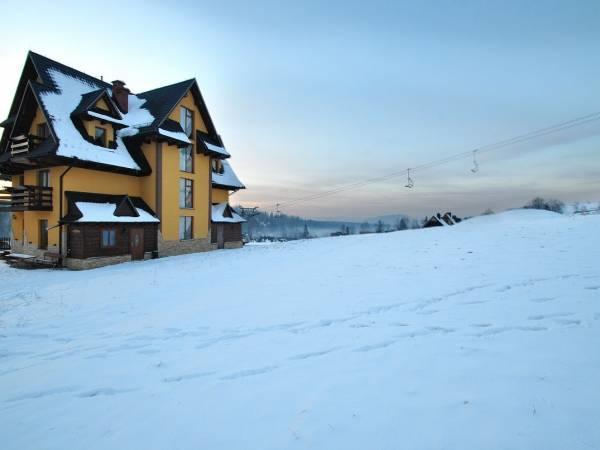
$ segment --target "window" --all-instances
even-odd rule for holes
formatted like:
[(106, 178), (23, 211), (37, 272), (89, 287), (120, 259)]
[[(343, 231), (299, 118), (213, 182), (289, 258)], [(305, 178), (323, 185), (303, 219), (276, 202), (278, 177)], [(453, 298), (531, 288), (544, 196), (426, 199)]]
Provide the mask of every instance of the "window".
[(181, 216), (179, 222), (179, 240), (186, 240), (193, 239), (193, 217), (185, 216)]
[(99, 127), (95, 127), (94, 142), (94, 144), (104, 147), (106, 147), (106, 129)]
[(102, 230), (101, 231), (101, 247), (104, 248), (108, 248), (115, 247), (116, 245), (116, 231), (113, 229), (104, 229)]
[(193, 171), (193, 147), (190, 145), (186, 147), (180, 147), (179, 149), (180, 157), (180, 161), (179, 165), (180, 171), (192, 173)]
[(37, 125), (37, 136), (44, 139), (48, 137), (49, 135), (49, 129), (47, 124), (46, 123), (42, 123)]
[(194, 129), (193, 120), (193, 112), (185, 107), (181, 107), (180, 112), (180, 124), (185, 133), (189, 137), (191, 137)]
[(47, 250), (48, 246), (48, 221), (44, 219), (45, 220), (39, 220), (39, 249), (46, 250)]
[(223, 174), (224, 170), (222, 161), (218, 159), (212, 159), (211, 165), (212, 163), (212, 172), (214, 173)]
[(193, 208), (193, 181), (189, 179), (180, 178), (180, 182), (179, 203), (180, 208)]
[(38, 186), (43, 187), (49, 187), (50, 185), (50, 181), (49, 170), (41, 170), (37, 172), (38, 178)]

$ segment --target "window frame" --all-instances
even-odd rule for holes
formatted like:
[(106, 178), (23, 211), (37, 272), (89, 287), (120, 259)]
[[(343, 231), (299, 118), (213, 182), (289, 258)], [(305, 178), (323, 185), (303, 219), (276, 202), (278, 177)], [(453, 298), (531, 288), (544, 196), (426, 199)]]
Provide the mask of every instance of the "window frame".
[[(180, 172), (189, 173), (194, 173), (194, 149), (192, 144), (183, 147), (179, 147), (179, 168)], [(189, 150), (189, 155), (182, 153)], [(189, 161), (189, 171), (188, 168), (188, 163)], [(190, 160), (188, 161), (188, 155)], [(185, 163), (183, 159), (183, 158), (185, 158)]]
[(222, 175), (224, 172), (224, 168), (223, 164), (221, 160), (217, 158), (213, 158), (211, 162), (211, 167), (212, 173), (214, 173)]
[[(111, 249), (116, 247), (116, 228), (101, 228), (100, 233), (100, 247), (103, 249)], [(105, 233), (108, 238), (107, 242), (105, 242)]]
[[(37, 186), (42, 187), (50, 187), (50, 171), (47, 169), (42, 169), (44, 170), (39, 170), (37, 173)], [(45, 178), (45, 183), (43, 183), (43, 178)]]
[[(192, 179), (186, 178), (181, 177), (179, 183), (179, 209), (194, 209), (194, 182)], [(188, 199), (190, 200), (189, 205), (188, 204)], [(187, 195), (189, 191), (189, 196)]]
[(44, 139), (48, 138), (49, 136), (49, 128), (48, 123), (44, 122), (38, 124), (36, 129), (37, 137)]
[[(180, 106), (180, 125), (188, 138), (192, 138), (195, 129), (194, 118), (194, 111), (184, 106)], [(187, 128), (188, 122), (188, 118), (190, 127), (189, 134)]]
[[(94, 136), (94, 137), (93, 141), (95, 145), (101, 146), (106, 148), (107, 146), (108, 132), (106, 128), (95, 125)], [(103, 134), (102, 138), (102, 142), (101, 145), (98, 141), (98, 139), (97, 134), (98, 130), (102, 130)]]
[[(193, 240), (194, 231), (193, 227), (194, 223), (194, 216), (179, 216), (179, 241), (188, 240)], [(188, 233), (189, 230), (189, 235)]]

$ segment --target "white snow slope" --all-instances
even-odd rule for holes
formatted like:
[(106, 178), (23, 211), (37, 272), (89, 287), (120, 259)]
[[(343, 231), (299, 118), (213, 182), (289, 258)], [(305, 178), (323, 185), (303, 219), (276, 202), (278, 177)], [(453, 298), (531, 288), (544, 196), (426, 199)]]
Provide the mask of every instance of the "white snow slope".
[(476, 218), (452, 227), (304, 241), (131, 263), (86, 272), (13, 270), (0, 263), (0, 445), (3, 450), (94, 449), (391, 449), (600, 449), (600, 216), (569, 217), (529, 210)]

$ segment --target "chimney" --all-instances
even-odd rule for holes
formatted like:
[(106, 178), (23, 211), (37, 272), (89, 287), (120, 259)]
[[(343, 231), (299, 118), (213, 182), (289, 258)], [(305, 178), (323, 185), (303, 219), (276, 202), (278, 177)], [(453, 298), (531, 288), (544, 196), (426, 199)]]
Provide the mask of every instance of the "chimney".
[(125, 82), (118, 80), (112, 81), (112, 94), (113, 98), (116, 102), (121, 112), (126, 113), (128, 112), (128, 97), (130, 90), (125, 87)]

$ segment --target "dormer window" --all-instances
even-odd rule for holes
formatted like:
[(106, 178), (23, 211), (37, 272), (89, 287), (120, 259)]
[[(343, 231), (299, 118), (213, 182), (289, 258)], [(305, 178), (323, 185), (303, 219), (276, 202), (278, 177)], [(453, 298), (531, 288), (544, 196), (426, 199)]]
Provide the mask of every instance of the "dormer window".
[(222, 174), (224, 173), (224, 170), (222, 161), (218, 159), (212, 159), (212, 171), (213, 173)]
[(105, 147), (107, 146), (106, 141), (106, 129), (101, 127), (95, 127), (94, 140), (94, 144), (100, 146)]
[(193, 112), (189, 109), (181, 106), (180, 113), (180, 124), (186, 135), (186, 136), (191, 137), (193, 133), (194, 126), (193, 121)]
[(47, 124), (48, 123), (42, 123), (37, 125), (37, 131), (36, 129), (37, 136), (44, 139), (48, 137), (49, 135), (49, 128)]

